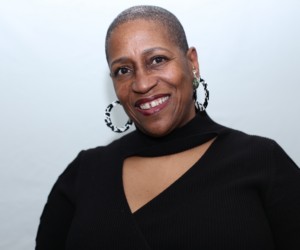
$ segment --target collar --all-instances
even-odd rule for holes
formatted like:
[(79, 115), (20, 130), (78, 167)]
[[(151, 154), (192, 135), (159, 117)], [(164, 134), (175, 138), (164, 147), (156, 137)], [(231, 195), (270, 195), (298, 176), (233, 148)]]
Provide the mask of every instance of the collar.
[(120, 139), (121, 145), (121, 150), (126, 157), (132, 156), (155, 157), (173, 154), (181, 152), (192, 148), (200, 145), (210, 140), (219, 135), (219, 133), (226, 128), (216, 123), (207, 115), (206, 111), (202, 112), (198, 112), (196, 116), (183, 126), (174, 130), (166, 136), (160, 137), (152, 137), (145, 134), (138, 129), (126, 135)]

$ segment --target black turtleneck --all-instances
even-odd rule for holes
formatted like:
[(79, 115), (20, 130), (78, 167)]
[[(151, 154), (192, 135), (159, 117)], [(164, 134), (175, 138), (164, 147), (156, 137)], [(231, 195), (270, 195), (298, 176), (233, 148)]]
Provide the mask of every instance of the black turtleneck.
[[(43, 212), (36, 240), (36, 250), (63, 250), (130, 249), (130, 250), (221, 249), (265, 250), (278, 249), (287, 250), (300, 249), (300, 170), (275, 141), (257, 136), (252, 136), (218, 125), (209, 118), (205, 112), (200, 112), (187, 124), (164, 137), (156, 138), (148, 136), (137, 130), (106, 146), (82, 151), (60, 176), (51, 191)], [(125, 196), (122, 181), (122, 167), (124, 159), (130, 156), (138, 156), (153, 157), (173, 154), (187, 150), (204, 143), (217, 136), (217, 138), (203, 156), (191, 168), (169, 187), (145, 205), (132, 214)]]

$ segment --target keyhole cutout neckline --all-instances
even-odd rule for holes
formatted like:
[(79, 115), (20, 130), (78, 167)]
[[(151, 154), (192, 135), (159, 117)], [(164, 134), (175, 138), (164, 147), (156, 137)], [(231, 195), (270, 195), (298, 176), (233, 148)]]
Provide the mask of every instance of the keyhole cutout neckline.
[[(193, 171), (193, 168), (200, 167), (201, 160), (217, 138), (217, 135), (214, 138), (197, 146), (171, 155), (154, 157), (140, 157), (132, 156), (124, 159), (122, 167), (122, 181), (123, 191), (129, 208), (132, 214), (134, 214), (141, 210), (145, 207), (150, 205), (155, 200), (166, 194), (167, 195), (168, 190), (175, 188), (180, 184), (181, 180), (185, 178), (189, 173)], [(167, 170), (166, 169), (160, 170), (162, 175), (166, 175), (167, 172), (173, 176), (161, 178), (161, 183), (158, 183), (158, 187), (154, 187), (157, 183), (154, 179), (158, 177), (160, 180), (159, 173), (153, 172), (152, 168), (161, 168), (159, 161), (171, 161), (172, 165), (176, 161), (180, 163), (176, 166), (175, 165), (170, 166), (170, 162)], [(146, 175), (149, 177), (158, 175), (149, 182)], [(185, 164), (187, 162), (185, 166), (180, 166), (181, 164)], [(143, 161), (146, 162), (143, 167)], [(169, 158), (173, 156), (173, 160)], [(131, 163), (131, 167), (127, 165)], [(173, 166), (174, 166), (174, 172), (172, 169)], [(141, 175), (140, 172), (144, 172)]]

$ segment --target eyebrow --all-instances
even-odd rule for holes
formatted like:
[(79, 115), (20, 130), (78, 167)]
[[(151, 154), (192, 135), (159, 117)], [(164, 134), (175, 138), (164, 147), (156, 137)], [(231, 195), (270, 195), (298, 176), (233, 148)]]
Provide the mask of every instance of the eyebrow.
[(152, 47), (154, 48), (150, 48), (143, 51), (142, 54), (148, 54), (154, 52), (158, 50), (162, 50), (166, 51), (170, 53), (173, 53), (167, 49), (163, 47)]
[[(142, 53), (143, 55), (152, 53), (158, 50), (162, 50), (166, 51), (170, 53), (172, 53), (171, 51), (165, 48), (161, 47), (152, 47), (154, 48), (145, 49)], [(111, 68), (114, 64), (129, 60), (129, 58), (127, 57), (123, 57), (119, 58), (113, 61), (110, 66)]]
[(125, 61), (129, 59), (128, 57), (122, 57), (120, 58), (115, 60), (111, 63), (110, 67), (114, 66), (112, 65), (118, 63)]

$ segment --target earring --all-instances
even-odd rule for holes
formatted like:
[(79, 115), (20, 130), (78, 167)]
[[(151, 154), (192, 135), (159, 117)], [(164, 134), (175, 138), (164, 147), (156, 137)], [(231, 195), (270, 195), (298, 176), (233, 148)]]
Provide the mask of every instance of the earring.
[[(209, 95), (209, 91), (207, 85), (207, 84), (204, 79), (200, 78), (201, 77), (197, 78), (196, 73), (196, 71), (193, 65), (193, 71), (192, 71), (194, 76), (193, 85), (194, 89), (194, 93), (193, 95), (196, 109), (199, 111), (205, 111), (208, 105)], [(196, 90), (201, 82), (204, 88), (205, 95), (205, 99), (203, 105), (197, 101), (197, 94)]]
[(194, 65), (193, 67), (193, 71), (192, 71), (194, 76), (193, 85), (195, 91), (199, 86), (199, 82), (198, 79), (196, 75), (196, 71), (194, 69)]
[(113, 125), (111, 121), (110, 114), (111, 111), (113, 107), (117, 105), (117, 104), (121, 105), (120, 101), (117, 100), (108, 105), (108, 106), (105, 111), (105, 118), (104, 120), (107, 126), (112, 129), (112, 131), (119, 133), (122, 133), (128, 130), (132, 125), (133, 121), (129, 118), (127, 122), (124, 126), (120, 128), (116, 126)]

